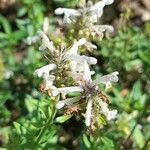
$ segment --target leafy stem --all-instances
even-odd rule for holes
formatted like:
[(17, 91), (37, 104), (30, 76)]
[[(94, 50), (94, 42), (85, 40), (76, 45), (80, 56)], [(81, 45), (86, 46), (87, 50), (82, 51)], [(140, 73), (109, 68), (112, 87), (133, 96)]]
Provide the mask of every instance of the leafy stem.
[[(46, 123), (40, 130), (37, 136), (36, 140), (36, 144), (40, 143), (41, 140), (46, 131), (50, 124), (51, 125), (53, 123), (55, 116), (57, 112), (57, 110), (55, 106), (55, 104), (52, 109), (52, 113), (49, 117)], [(56, 101), (56, 103), (59, 99), (59, 96), (57, 96)]]

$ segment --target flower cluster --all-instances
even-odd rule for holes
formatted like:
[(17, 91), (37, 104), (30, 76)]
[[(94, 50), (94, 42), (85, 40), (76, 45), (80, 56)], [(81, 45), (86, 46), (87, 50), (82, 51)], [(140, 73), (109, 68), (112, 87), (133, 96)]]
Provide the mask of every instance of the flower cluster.
[[(85, 55), (81, 55), (79, 49), (83, 47), (89, 50), (98, 48), (87, 40), (88, 39), (82, 38), (75, 42), (71, 48), (66, 48), (60, 44), (57, 48), (54, 44), (43, 31), (39, 31), (39, 36), (42, 40), (42, 44), (39, 48), (43, 55), (49, 60), (50, 64), (47, 65), (36, 70), (35, 72), (38, 76), (43, 78), (44, 82), (44, 86), (43, 90), (48, 92), (50, 96), (56, 96), (60, 95), (60, 99), (56, 105), (56, 109), (63, 109), (66, 114), (75, 113), (79, 113), (85, 118), (85, 122), (86, 126), (90, 126), (95, 124), (97, 120), (97, 116), (101, 116), (107, 119), (105, 120), (110, 120), (115, 118), (118, 110), (110, 110), (108, 107), (108, 100), (99, 87), (99, 84), (105, 84), (105, 91), (112, 87), (112, 82), (118, 82), (118, 73), (117, 71), (107, 75), (101, 76), (97, 76), (96, 80), (92, 80), (92, 76), (96, 73), (90, 69), (92, 65), (97, 65), (97, 58), (91, 57)], [(94, 25), (94, 23), (98, 21), (98, 18), (100, 18), (103, 12), (104, 5), (109, 5), (113, 3), (113, 0), (103, 0), (93, 5), (89, 5), (82, 10), (81, 9), (77, 10), (73, 9), (61, 8), (56, 9), (55, 14), (64, 14), (64, 23), (72, 23), (72, 19), (74, 19), (82, 15), (86, 15), (92, 27), (88, 26), (93, 31), (98, 29), (95, 28), (99, 28), (97, 32), (100, 30), (100, 33), (102, 33), (106, 30), (110, 31), (112, 27), (107, 25)], [(73, 92), (78, 92), (77, 96), (69, 97), (69, 93)]]
[(113, 0), (102, 0), (92, 5), (91, 1), (88, 2), (87, 5), (83, 6), (83, 8), (76, 9), (64, 8), (58, 8), (55, 10), (55, 14), (58, 15), (64, 15), (63, 22), (65, 24), (71, 24), (81, 22), (81, 26), (85, 29), (83, 30), (88, 30), (88, 33), (94, 37), (97, 35), (101, 37), (103, 37), (103, 33), (106, 32), (113, 32), (114, 30), (114, 28), (112, 26), (108, 25), (100, 25), (94, 24), (98, 22), (100, 17), (102, 16), (104, 7), (113, 3), (115, 1)]
[[(68, 50), (67, 49), (62, 52), (61, 55), (56, 55), (55, 54), (59, 53), (60, 50), (56, 48), (53, 44), (44, 33), (44, 32), (40, 31), (39, 33), (42, 39), (42, 44), (40, 47), (40, 49), (44, 54), (49, 52), (49, 55), (54, 55), (56, 56), (51, 58), (51, 62), (55, 62), (38, 69), (35, 72), (38, 76), (43, 78), (44, 80), (45, 89), (43, 90), (49, 90), (51, 94), (51, 96), (56, 96), (59, 94), (67, 95), (68, 93), (75, 92), (80, 92), (81, 94), (80, 96), (68, 98), (61, 100), (56, 104), (56, 108), (59, 109), (63, 108), (63, 107), (67, 109), (76, 105), (78, 105), (77, 109), (83, 111), (84, 107), (83, 108), (79, 105), (82, 104), (86, 105), (86, 110), (84, 115), (85, 119), (86, 126), (90, 126), (92, 120), (92, 116), (94, 116), (95, 110), (95, 105), (99, 105), (99, 113), (101, 113), (105, 116), (107, 120), (110, 120), (114, 118), (117, 112), (116, 110), (111, 111), (108, 109), (108, 105), (101, 96), (103, 95), (100, 91), (98, 87), (98, 84), (102, 83), (106, 85), (106, 89), (110, 88), (111, 84), (111, 82), (117, 82), (118, 80), (118, 72), (114, 72), (111, 74), (103, 76), (98, 79), (94, 81), (93, 82), (91, 77), (95, 72), (90, 70), (90, 65), (94, 65), (97, 63), (97, 59), (93, 57), (89, 57), (84, 55), (80, 55), (78, 52), (79, 46), (80, 46), (84, 45), (89, 47), (87, 48), (96, 48), (96, 46), (89, 42), (87, 42), (87, 40), (83, 38), (78, 41)], [(60, 72), (62, 76), (64, 74), (64, 70), (68, 70), (67, 73), (68, 78), (72, 78), (73, 82), (73, 86), (61, 87), (61, 84), (57, 84), (56, 80), (60, 74), (59, 75), (58, 71), (61, 66), (61, 68), (62, 72)], [(63, 80), (60, 77), (59, 80)], [(56, 61), (57, 59), (61, 61)]]

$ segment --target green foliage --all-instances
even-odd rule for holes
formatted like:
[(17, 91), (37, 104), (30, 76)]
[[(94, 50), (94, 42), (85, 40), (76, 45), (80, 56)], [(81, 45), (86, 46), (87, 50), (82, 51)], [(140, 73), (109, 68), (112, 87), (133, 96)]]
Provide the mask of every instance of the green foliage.
[[(150, 33), (149, 28), (150, 24), (148, 21), (144, 26), (144, 31), (137, 27), (131, 25), (119, 30), (114, 37), (97, 43), (99, 52), (91, 54), (98, 58), (97, 73), (109, 73), (115, 70), (119, 70), (120, 76), (119, 83), (116, 88), (112, 89), (109, 94), (111, 105), (118, 110), (118, 115), (116, 121), (110, 122), (101, 129), (96, 129), (94, 133), (90, 131), (85, 132), (85, 127), (81, 129), (82, 123), (81, 118), (76, 117), (76, 121), (72, 122), (73, 118), (72, 115), (64, 115), (53, 118), (53, 108), (55, 101), (47, 96), (43, 96), (37, 89), (39, 81), (33, 74), (34, 70), (42, 65), (41, 57), (38, 48), (38, 44), (27, 45), (25, 41), (28, 36), (34, 36), (42, 26), (44, 18), (49, 12), (49, 7), (41, 0), (22, 0), (16, 10), (15, 19), (12, 20), (4, 15), (0, 15), (0, 47), (1, 51), (0, 56), (0, 134), (0, 146), (3, 149), (13, 150), (34, 149), (56, 150), (57, 149), (64, 150), (68, 147), (84, 150), (90, 149), (105, 150), (113, 150), (120, 149), (120, 146), (124, 140), (128, 137), (135, 124), (138, 123), (130, 140), (132, 144), (129, 149), (142, 149), (149, 136), (150, 127), (149, 126), (149, 111), (144, 112), (143, 116), (138, 120), (146, 106), (146, 102), (150, 95), (149, 89), (150, 85), (149, 75), (150, 71)], [(78, 6), (78, 0), (53, 0), (51, 5), (62, 7), (74, 7)], [(37, 144), (38, 134), (44, 127), (46, 123), (48, 123), (44, 135)], [(106, 124), (104, 121), (103, 116), (99, 116), (99, 125)], [(68, 96), (76, 96), (80, 93), (72, 93)], [(54, 123), (48, 122), (49, 118), (54, 119)], [(6, 74), (6, 73), (13, 72), (7, 79)], [(72, 140), (75, 146), (69, 147)], [(81, 128), (80, 134), (76, 132), (79, 128)], [(58, 41), (61, 41), (60, 37), (56, 37)], [(52, 26), (55, 30), (56, 25), (52, 24)], [(68, 142), (64, 142), (66, 138)], [(53, 19), (52, 14), (50, 19)], [(78, 140), (77, 145), (75, 140)]]
[(71, 115), (62, 115), (64, 116), (57, 117), (56, 120), (57, 123), (64, 123), (65, 122), (73, 116)]
[(71, 0), (73, 1), (67, 0), (54, 0), (55, 3), (60, 7), (60, 6), (67, 7), (74, 7), (78, 5), (79, 1), (80, 0)]

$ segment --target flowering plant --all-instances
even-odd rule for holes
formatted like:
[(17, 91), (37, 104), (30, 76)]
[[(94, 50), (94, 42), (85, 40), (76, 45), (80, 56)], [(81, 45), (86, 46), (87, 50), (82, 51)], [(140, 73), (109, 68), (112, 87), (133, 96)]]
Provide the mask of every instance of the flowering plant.
[[(42, 91), (47, 91), (50, 97), (58, 97), (56, 104), (56, 109), (61, 109), (66, 114), (75, 114), (83, 116), (85, 119), (85, 126), (92, 128), (99, 125), (97, 121), (100, 116), (105, 118), (108, 121), (115, 118), (118, 110), (110, 110), (108, 105), (109, 103), (108, 99), (99, 87), (99, 84), (105, 84), (105, 92), (112, 86), (111, 82), (118, 82), (118, 73), (117, 71), (110, 74), (99, 77), (98, 76), (96, 80), (92, 80), (92, 76), (96, 73), (90, 69), (91, 65), (95, 65), (97, 62), (96, 58), (84, 55), (81, 55), (79, 49), (84, 46), (84, 48), (90, 50), (98, 48), (94, 45), (85, 38), (83, 37), (74, 43), (71, 48), (66, 48), (60, 44), (57, 48), (54, 44), (43, 31), (39, 31), (39, 35), (42, 39), (42, 43), (39, 49), (44, 56), (49, 60), (49, 64), (36, 70), (35, 73), (44, 80)], [(92, 35), (96, 35), (93, 33), (102, 34), (107, 30), (112, 31), (113, 27), (106, 25), (96, 25), (93, 23), (98, 22), (98, 19), (102, 16), (104, 6), (112, 4), (114, 0), (103, 0), (93, 5), (89, 2), (85, 8), (77, 10), (66, 8), (57, 8), (54, 13), (58, 15), (64, 14), (63, 24), (64, 23), (70, 24), (75, 22), (76, 17), (82, 18), (82, 22), (83, 26), (88, 27), (89, 31)], [(70, 97), (69, 94), (74, 92), (78, 92), (77, 96)], [(86, 21), (84, 18), (85, 15)]]
[[(57, 102), (56, 107), (58, 109), (64, 108), (65, 113), (75, 113), (80, 112), (85, 118), (85, 122), (86, 126), (90, 126), (90, 125), (95, 123), (95, 119), (98, 113), (103, 114), (106, 118), (108, 120), (114, 119), (118, 111), (114, 110), (111, 111), (108, 109), (107, 98), (101, 91), (98, 86), (98, 84), (102, 83), (106, 85), (105, 90), (108, 90), (111, 86), (111, 82), (118, 82), (118, 72), (114, 72), (110, 74), (101, 77), (93, 81), (91, 77), (95, 72), (90, 70), (90, 65), (94, 65), (97, 63), (97, 59), (93, 57), (89, 57), (84, 55), (79, 55), (78, 51), (79, 47), (88, 43), (89, 43), (88, 48), (95, 48), (97, 47), (90, 43), (85, 39), (83, 38), (76, 42), (69, 50), (60, 48), (57, 49), (44, 33), (44, 32), (40, 31), (39, 33), (42, 39), (42, 44), (40, 47), (40, 49), (45, 56), (50, 62), (50, 64), (36, 70), (35, 72), (39, 77), (43, 77), (44, 81), (44, 91), (47, 90), (50, 96), (54, 96), (63, 95), (61, 99)], [(68, 98), (67, 94), (73, 92), (79, 92), (80, 96)], [(72, 107), (76, 107), (76, 109), (71, 112), (67, 111), (72, 109)], [(72, 84), (68, 83), (68, 79), (72, 78)], [(97, 109), (97, 105), (99, 105), (99, 110)], [(86, 112), (83, 111), (86, 109)], [(70, 84), (70, 86), (66, 85)]]

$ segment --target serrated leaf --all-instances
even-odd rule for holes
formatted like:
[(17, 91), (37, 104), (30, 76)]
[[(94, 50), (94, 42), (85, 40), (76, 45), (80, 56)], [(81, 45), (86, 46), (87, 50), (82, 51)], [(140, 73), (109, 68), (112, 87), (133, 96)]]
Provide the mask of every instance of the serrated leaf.
[(63, 123), (71, 118), (73, 115), (62, 115), (64, 116), (57, 117), (55, 120), (57, 123)]

